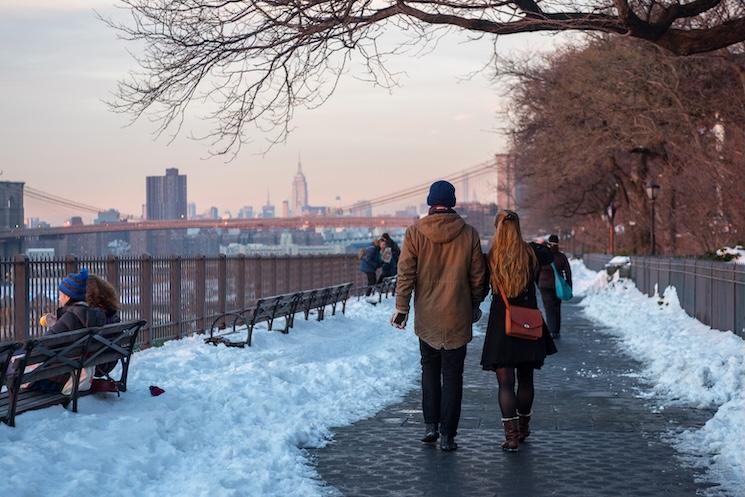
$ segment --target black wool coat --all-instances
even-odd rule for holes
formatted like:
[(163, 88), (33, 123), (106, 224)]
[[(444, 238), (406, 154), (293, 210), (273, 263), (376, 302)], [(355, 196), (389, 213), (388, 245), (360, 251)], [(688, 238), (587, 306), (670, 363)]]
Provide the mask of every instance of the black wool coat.
[[(536, 341), (506, 336), (505, 330), (506, 307), (500, 293), (492, 293), (492, 299), (485, 340), (482, 352), (481, 365), (484, 370), (493, 370), (504, 367), (532, 367), (538, 369), (542, 367), (546, 356), (556, 353), (557, 349), (544, 320), (542, 336)], [(550, 265), (553, 259), (549, 249), (541, 245), (531, 243), (530, 247), (534, 250), (538, 262), (532, 272), (527, 287), (516, 297), (509, 298), (510, 305), (538, 309), (535, 284), (538, 278), (541, 268), (546, 265)]]

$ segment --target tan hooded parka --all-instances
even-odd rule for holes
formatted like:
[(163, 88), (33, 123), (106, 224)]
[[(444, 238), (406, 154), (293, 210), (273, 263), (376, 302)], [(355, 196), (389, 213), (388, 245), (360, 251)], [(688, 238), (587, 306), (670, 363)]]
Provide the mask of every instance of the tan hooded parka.
[(441, 213), (433, 213), (419, 220), (407, 229), (398, 264), (398, 276), (396, 294), (396, 307), (399, 312), (409, 313), (411, 293), (414, 293), (415, 322), (414, 326), (416, 335), (433, 348), (450, 350), (461, 347), (471, 341), (473, 311), (485, 298), (486, 287), (485, 282), (486, 274), (479, 233), (452, 210)]

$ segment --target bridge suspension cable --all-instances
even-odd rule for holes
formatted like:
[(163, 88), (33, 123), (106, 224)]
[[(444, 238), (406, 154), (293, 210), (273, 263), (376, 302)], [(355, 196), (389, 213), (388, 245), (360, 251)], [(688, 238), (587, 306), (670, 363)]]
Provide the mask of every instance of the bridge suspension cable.
[[(428, 191), (433, 180), (392, 193), (383, 195), (364, 201), (364, 207), (375, 207), (402, 200), (422, 195)], [(496, 161), (488, 161), (452, 174), (438, 179), (444, 179), (451, 182), (457, 182), (493, 173), (497, 166)], [(359, 207), (362, 202), (342, 207), (342, 211), (348, 211), (353, 209)]]
[[(88, 204), (78, 202), (28, 186), (24, 187), (24, 194), (30, 198), (60, 207), (64, 207), (73, 210), (96, 214), (105, 211), (105, 209)], [(121, 217), (133, 217), (128, 215), (124, 215)]]

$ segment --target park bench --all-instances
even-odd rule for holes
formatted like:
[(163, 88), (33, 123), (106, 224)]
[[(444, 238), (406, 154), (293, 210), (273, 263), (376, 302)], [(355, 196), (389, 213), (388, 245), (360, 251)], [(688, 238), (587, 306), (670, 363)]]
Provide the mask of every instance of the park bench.
[[(303, 312), (307, 321), (312, 310), (316, 310), (319, 321), (323, 320), (326, 306), (332, 305), (332, 315), (336, 315), (337, 304), (342, 303), (342, 312), (345, 313), (346, 303), (352, 287), (351, 283), (264, 298), (257, 301), (256, 305), (243, 310), (228, 312), (217, 316), (210, 327), (209, 337), (205, 338), (205, 343), (214, 345), (223, 344), (229, 347), (250, 347), (254, 328), (261, 323), (267, 323), (269, 331), (273, 329), (274, 321), (279, 318), (284, 318), (284, 327), (281, 331), (286, 334), (294, 325), (295, 315), (299, 312)], [(245, 339), (231, 340), (229, 336), (238, 333), (242, 327), (246, 328), (247, 334)], [(227, 332), (221, 332), (221, 328), (225, 327), (224, 322), (232, 317), (232, 325)]]
[(390, 296), (395, 296), (397, 280), (396, 276), (385, 277), (380, 283), (372, 285), (368, 285), (357, 288), (356, 292), (358, 299), (366, 295), (370, 292), (370, 296), (378, 295), (378, 303), (382, 302), (383, 298), (387, 298)]
[[(140, 329), (145, 325), (145, 321), (137, 321), (72, 331), (28, 340), (25, 344), (16, 347), (12, 355), (9, 374), (4, 375), (3, 384), (6, 388), (0, 395), (0, 420), (11, 426), (15, 426), (15, 417), (24, 412), (61, 404), (65, 407), (72, 402), (72, 411), (77, 413), (77, 402), (79, 397), (90, 393), (79, 391), (80, 378), (84, 368), (94, 368), (99, 365), (114, 362), (122, 362), (121, 378), (116, 382), (119, 391), (125, 391), (130, 358)], [(72, 380), (72, 392), (68, 394), (60, 393), (49, 393), (25, 387), (35, 382), (62, 376), (69, 376)], [(4, 372), (8, 371), (7, 364)]]
[(336, 311), (338, 304), (342, 303), (342, 308), (341, 310), (342, 314), (345, 314), (346, 308), (346, 303), (350, 295), (353, 286), (350, 282), (346, 284), (343, 284), (336, 287), (331, 291), (335, 292), (331, 302), (332, 310), (332, 316), (336, 316)]

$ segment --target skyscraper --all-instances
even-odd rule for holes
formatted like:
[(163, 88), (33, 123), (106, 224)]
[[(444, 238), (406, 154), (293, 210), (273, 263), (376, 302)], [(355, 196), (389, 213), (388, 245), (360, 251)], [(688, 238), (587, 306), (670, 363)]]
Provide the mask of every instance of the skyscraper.
[(146, 179), (146, 219), (151, 220), (174, 219), (186, 219), (187, 215), (187, 182), (186, 175), (179, 175), (177, 168), (168, 168), (166, 172), (165, 176), (148, 176)]
[(262, 208), (262, 218), (276, 218), (276, 213), (275, 206), (271, 203), (270, 199), (269, 192), (267, 192), (267, 202)]
[(289, 201), (287, 200), (283, 200), (282, 203), (282, 218), (286, 218), (290, 217), (289, 205)]
[(297, 216), (302, 215), (304, 210), (308, 205), (308, 191), (307, 182), (302, 170), (302, 166), (299, 158), (297, 172), (293, 180), (292, 187), (292, 193), (291, 204), (290, 206), (292, 215)]

